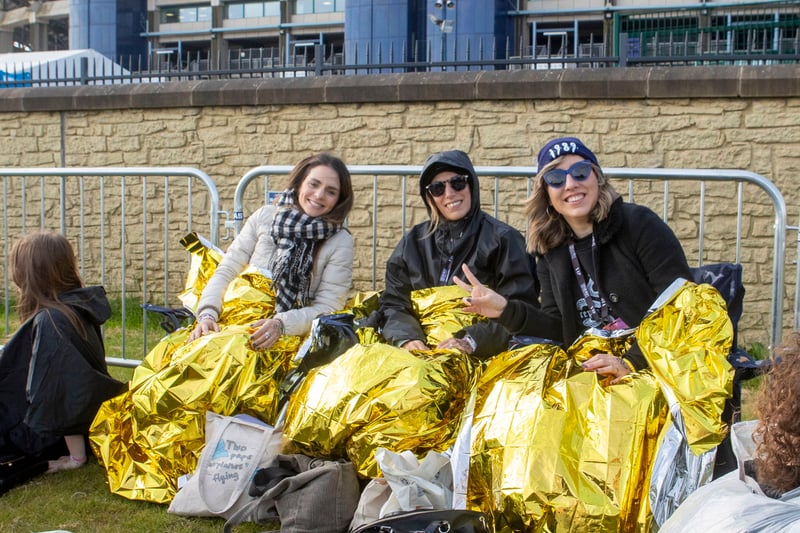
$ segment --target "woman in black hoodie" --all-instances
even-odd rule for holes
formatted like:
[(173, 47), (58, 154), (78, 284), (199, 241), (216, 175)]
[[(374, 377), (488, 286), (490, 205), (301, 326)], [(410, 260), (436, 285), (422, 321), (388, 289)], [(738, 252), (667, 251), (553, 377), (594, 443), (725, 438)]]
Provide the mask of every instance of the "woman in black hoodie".
[[(453, 275), (460, 273), (463, 265), (467, 265), (482, 283), (509, 299), (520, 300), (538, 308), (538, 284), (533, 257), (526, 252), (524, 240), (519, 231), (481, 211), (478, 178), (469, 156), (458, 149), (433, 154), (426, 162), (420, 176), (420, 193), (431, 219), (416, 225), (402, 238), (387, 263), (384, 291), (381, 298), (382, 334), (389, 343), (411, 350), (433, 349), (425, 344), (426, 337), (412, 307), (411, 291), (453, 284)], [(481, 358), (488, 357), (507, 349), (510, 336), (507, 330), (496, 321), (487, 321), (466, 327), (440, 343), (437, 348), (454, 348)]]
[(4, 347), (0, 356), (0, 456), (14, 456), (21, 455), (39, 457), (65, 444), (68, 454), (49, 462), (49, 472), (81, 467), (87, 460), (86, 435), (100, 405), (104, 401), (123, 392), (127, 386), (108, 375), (101, 326), (112, 314), (103, 286), (85, 286), (79, 274), (72, 246), (64, 236), (54, 232), (42, 231), (23, 236), (11, 249), (9, 270), (19, 293), (17, 309), (22, 325)]

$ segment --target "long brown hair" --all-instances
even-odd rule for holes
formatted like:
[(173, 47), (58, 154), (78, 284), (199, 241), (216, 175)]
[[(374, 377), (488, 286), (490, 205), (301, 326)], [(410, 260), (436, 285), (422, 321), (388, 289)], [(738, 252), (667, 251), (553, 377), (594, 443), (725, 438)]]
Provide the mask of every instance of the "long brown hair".
[(78, 271), (74, 251), (69, 241), (61, 234), (50, 231), (39, 231), (25, 235), (13, 244), (10, 254), (10, 271), (12, 279), (18, 289), (18, 298), (17, 309), (20, 320), (24, 322), (41, 310), (57, 309), (63, 313), (81, 334), (85, 337), (85, 328), (72, 308), (60, 301), (59, 296), (63, 292), (85, 286)]
[[(543, 254), (564, 243), (572, 234), (572, 230), (566, 221), (550, 204), (547, 186), (543, 179), (544, 173), (558, 166), (566, 156), (562, 156), (555, 159), (539, 170), (534, 180), (532, 192), (525, 204), (525, 213), (528, 222), (527, 241), (528, 252)], [(597, 178), (599, 190), (598, 200), (590, 214), (592, 222), (599, 222), (607, 217), (613, 202), (620, 196), (607, 179), (599, 166), (592, 164), (592, 168)]]
[(336, 172), (339, 178), (339, 196), (335, 205), (331, 211), (321, 217), (328, 222), (335, 224), (343, 224), (353, 206), (353, 192), (350, 173), (344, 162), (339, 158), (327, 153), (319, 153), (305, 158), (294, 167), (287, 179), (287, 188), (292, 189), (297, 193), (306, 177), (313, 168), (319, 166), (328, 166)]
[(787, 337), (776, 353), (780, 360), (763, 380), (757, 398), (757, 410), (760, 420), (754, 434), (761, 439), (755, 455), (755, 468), (759, 483), (772, 490), (783, 493), (800, 486), (800, 419), (797, 415), (797, 404), (800, 399), (800, 332), (794, 331)]

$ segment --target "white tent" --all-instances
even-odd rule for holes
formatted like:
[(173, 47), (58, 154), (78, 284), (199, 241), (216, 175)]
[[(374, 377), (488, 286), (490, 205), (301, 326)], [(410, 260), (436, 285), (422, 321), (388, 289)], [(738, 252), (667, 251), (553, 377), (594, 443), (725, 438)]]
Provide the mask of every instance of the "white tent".
[[(81, 85), (81, 78), (88, 78), (89, 83), (97, 85), (108, 84), (130, 83), (130, 72), (105, 56), (91, 49), (73, 50), (15, 53), (0, 54), (0, 87), (18, 87), (48, 85)], [(40, 80), (40, 83), (27, 83), (29, 81)], [(112, 76), (118, 79), (112, 80)]]

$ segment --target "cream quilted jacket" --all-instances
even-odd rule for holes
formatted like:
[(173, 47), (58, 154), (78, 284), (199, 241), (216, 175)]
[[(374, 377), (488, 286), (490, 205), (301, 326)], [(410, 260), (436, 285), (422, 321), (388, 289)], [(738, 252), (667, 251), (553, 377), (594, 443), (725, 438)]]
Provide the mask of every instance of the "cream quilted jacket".
[[(340, 230), (317, 248), (309, 288), (309, 306), (276, 314), (284, 323), (287, 335), (304, 335), (308, 333), (312, 321), (316, 316), (334, 312), (343, 308), (352, 283), (353, 239), (348, 231)], [(272, 204), (260, 208), (249, 217), (244, 227), (228, 249), (204, 290), (198, 306), (198, 314), (206, 312), (217, 318), (223, 295), (231, 281), (248, 265), (267, 270), (276, 247), (270, 233), (276, 209)]]

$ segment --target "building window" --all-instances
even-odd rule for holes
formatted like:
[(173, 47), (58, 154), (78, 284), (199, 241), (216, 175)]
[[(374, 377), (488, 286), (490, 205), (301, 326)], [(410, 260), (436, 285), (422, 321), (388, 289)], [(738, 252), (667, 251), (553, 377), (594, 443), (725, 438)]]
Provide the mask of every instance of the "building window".
[(165, 7), (160, 10), (160, 19), (162, 23), (176, 23), (199, 22), (211, 21), (211, 7), (208, 5), (193, 5), (195, 6)]
[(294, 14), (328, 13), (333, 12), (344, 12), (345, 8), (345, 0), (294, 0)]
[(231, 3), (227, 4), (227, 18), (232, 19), (270, 17), (280, 17), (280, 1), (263, 1), (261, 2), (247, 2)]
[(264, 6), (263, 2), (255, 2), (253, 3), (248, 3), (244, 4), (244, 18), (256, 18), (264, 16)]
[(228, 4), (226, 7), (227, 11), (226, 18), (231, 19), (239, 19), (244, 18), (245, 15), (244, 4)]

